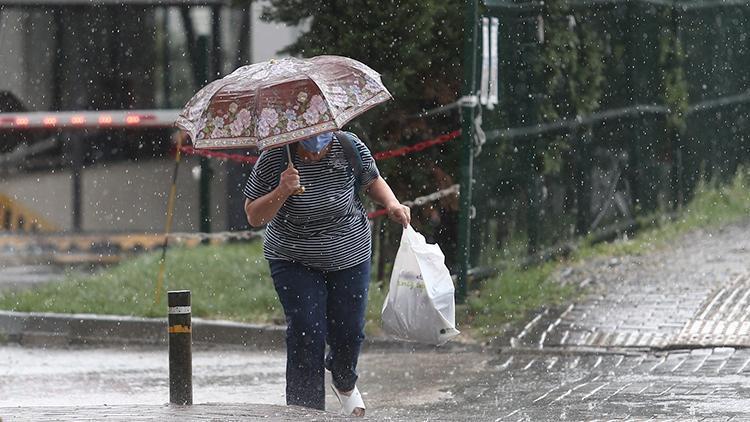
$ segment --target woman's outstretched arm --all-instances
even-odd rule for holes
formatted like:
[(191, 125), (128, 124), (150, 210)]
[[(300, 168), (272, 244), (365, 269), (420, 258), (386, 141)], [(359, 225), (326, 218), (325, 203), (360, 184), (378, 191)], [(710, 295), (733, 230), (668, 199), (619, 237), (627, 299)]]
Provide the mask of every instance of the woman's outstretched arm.
[(405, 228), (410, 222), (410, 208), (400, 203), (387, 183), (382, 177), (377, 177), (367, 188), (367, 194), (377, 203), (381, 204), (388, 210), (388, 214), (391, 220), (400, 224)]

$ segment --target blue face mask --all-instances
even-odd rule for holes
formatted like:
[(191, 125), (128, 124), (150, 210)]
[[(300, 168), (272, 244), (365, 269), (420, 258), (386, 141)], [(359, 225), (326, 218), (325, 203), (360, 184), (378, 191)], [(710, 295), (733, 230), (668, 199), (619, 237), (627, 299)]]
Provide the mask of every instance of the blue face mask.
[(333, 132), (328, 132), (300, 141), (301, 146), (306, 150), (313, 153), (318, 153), (328, 146), (333, 138)]

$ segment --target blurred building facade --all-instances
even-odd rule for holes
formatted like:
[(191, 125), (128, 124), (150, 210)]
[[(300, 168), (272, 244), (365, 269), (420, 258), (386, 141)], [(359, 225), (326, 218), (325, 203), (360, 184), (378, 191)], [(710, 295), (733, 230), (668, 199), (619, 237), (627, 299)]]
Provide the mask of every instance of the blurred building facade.
[[(69, 0), (42, 1), (31, 4), (19, 0), (0, 4), (0, 112), (39, 111), (179, 109), (201, 86), (244, 65), (273, 58), (297, 37), (299, 28), (267, 23), (259, 20), (265, 2), (253, 2), (243, 8), (222, 0), (157, 2), (148, 0), (101, 2)], [(0, 193), (5, 199), (3, 207), (30, 210), (46, 222), (38, 227), (54, 227), (60, 231), (159, 231), (163, 229), (167, 194), (172, 173), (173, 129), (104, 129), (90, 127), (77, 130), (0, 130)], [(241, 185), (250, 167), (211, 161), (209, 169), (212, 173), (210, 206), (213, 229), (243, 228)], [(179, 177), (175, 230), (193, 231), (199, 228), (198, 159), (185, 156)], [(82, 221), (76, 226), (73, 215), (75, 182), (80, 185), (79, 212)], [(75, 175), (71, 165), (77, 153), (82, 161), (81, 175)], [(205, 80), (198, 81), (196, 66), (203, 56)]]

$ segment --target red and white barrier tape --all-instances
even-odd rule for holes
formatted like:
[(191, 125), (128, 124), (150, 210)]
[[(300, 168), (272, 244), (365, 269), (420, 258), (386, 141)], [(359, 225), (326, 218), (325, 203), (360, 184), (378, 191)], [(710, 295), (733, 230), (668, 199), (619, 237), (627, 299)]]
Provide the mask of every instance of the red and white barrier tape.
[(229, 154), (221, 152), (202, 149), (196, 149), (190, 146), (182, 146), (180, 149), (181, 152), (188, 155), (194, 155), (211, 158), (219, 159), (225, 161), (231, 161), (252, 164), (258, 161), (258, 156), (243, 155), (237, 154)]
[[(436, 201), (444, 197), (455, 194), (459, 194), (460, 184), (454, 184), (448, 188), (437, 191), (431, 194), (420, 197), (418, 197), (411, 201), (406, 201), (401, 204), (411, 207), (419, 206)], [(377, 217), (387, 215), (388, 211), (385, 209), (380, 209), (370, 212), (367, 216), (371, 219)]]
[(431, 147), (442, 144), (455, 139), (461, 135), (461, 130), (456, 130), (447, 134), (441, 135), (434, 139), (420, 142), (414, 145), (399, 148), (392, 150), (380, 152), (373, 154), (374, 160), (382, 160), (406, 155), (414, 152), (418, 152)]
[[(461, 133), (460, 129), (455, 131), (442, 135), (430, 140), (420, 142), (414, 145), (407, 146), (387, 151), (379, 152), (373, 154), (374, 160), (383, 160), (402, 156), (416, 152), (451, 141), (459, 137)], [(253, 164), (257, 161), (258, 157), (254, 156), (235, 154), (231, 154), (215, 151), (198, 149), (188, 146), (181, 146), (180, 151), (188, 155), (195, 155), (222, 160)]]
[[(372, 156), (377, 160), (382, 160), (406, 155), (448, 142), (459, 137), (461, 130), (457, 130), (433, 139), (421, 142), (413, 145), (376, 153)], [(216, 239), (220, 240), (241, 239), (251, 239), (258, 235), (259, 231), (238, 231), (234, 232), (204, 233), (175, 233), (169, 234), (170, 238), (179, 239), (196, 238), (202, 240)], [(245, 155), (231, 154), (215, 151), (198, 149), (188, 146), (181, 146), (180, 152), (190, 155), (195, 155), (223, 160), (253, 164), (257, 161), (258, 157)], [(426, 196), (418, 197), (411, 201), (406, 201), (402, 203), (410, 207), (419, 206), (436, 201), (446, 196), (459, 193), (459, 185), (455, 184), (448, 188), (440, 190)], [(385, 208), (367, 213), (367, 217), (371, 219), (388, 214)]]
[[(249, 230), (247, 231), (229, 231), (210, 233), (197, 232), (191, 233), (170, 233), (168, 236), (172, 239), (177, 241), (189, 239), (226, 241), (231, 240), (248, 240), (260, 236), (263, 230)], [(418, 197), (411, 201), (406, 201), (402, 203), (410, 207), (419, 206), (436, 201), (446, 196), (459, 193), (459, 185), (456, 184), (448, 188), (440, 190), (426, 196)], [(387, 215), (387, 210), (382, 209), (367, 213), (370, 219), (385, 215)]]

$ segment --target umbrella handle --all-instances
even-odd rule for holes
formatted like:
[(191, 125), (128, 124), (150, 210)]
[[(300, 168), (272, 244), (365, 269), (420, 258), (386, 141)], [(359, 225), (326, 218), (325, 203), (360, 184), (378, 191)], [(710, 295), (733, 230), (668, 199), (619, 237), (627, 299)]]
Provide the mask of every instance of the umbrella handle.
[[(289, 144), (287, 144), (286, 147), (288, 158), (288, 168), (294, 168), (291, 153), (291, 149)], [(304, 186), (300, 186), (291, 194), (294, 195), (300, 195), (304, 193), (305, 192), (305, 188)]]

